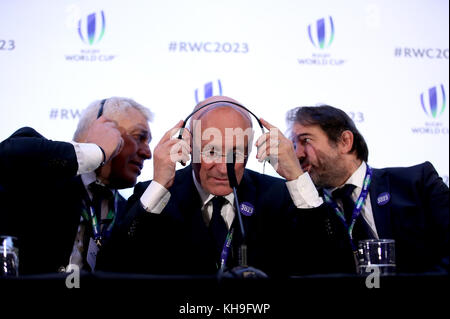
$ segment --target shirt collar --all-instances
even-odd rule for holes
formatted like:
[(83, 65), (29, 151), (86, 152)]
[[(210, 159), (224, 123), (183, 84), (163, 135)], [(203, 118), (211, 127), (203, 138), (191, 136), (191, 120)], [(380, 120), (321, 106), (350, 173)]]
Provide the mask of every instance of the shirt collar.
[[(90, 196), (92, 195), (90, 190), (88, 186), (94, 182), (96, 182), (102, 185), (106, 186), (108, 186), (101, 183), (101, 182), (97, 180), (97, 176), (95, 172), (91, 172), (87, 173), (81, 174), (81, 179), (83, 183), (84, 186), (88, 192)], [(110, 189), (113, 193), (115, 195), (117, 191), (116, 189)]]
[(354, 185), (358, 188), (362, 188), (366, 172), (366, 164), (363, 160), (361, 164), (358, 168), (350, 177), (345, 183), (346, 184), (350, 184)]
[(326, 189), (328, 190), (330, 194), (335, 190), (339, 188), (342, 188), (344, 185), (349, 184), (356, 186), (355, 190), (356, 189), (362, 189), (367, 167), (366, 163), (363, 160), (361, 164), (358, 168), (348, 179), (344, 184), (338, 187), (330, 189)]
[(83, 183), (86, 188), (92, 183), (96, 181), (96, 173), (94, 172), (88, 172), (90, 173), (81, 174), (81, 178)]
[[(209, 203), (211, 199), (217, 196), (209, 193), (205, 190), (203, 188), (197, 180), (194, 171), (192, 171), (193, 179), (197, 190), (202, 201), (202, 208), (203, 208)], [(223, 196), (234, 208), (234, 195), (235, 194), (231, 193), (230, 194)]]

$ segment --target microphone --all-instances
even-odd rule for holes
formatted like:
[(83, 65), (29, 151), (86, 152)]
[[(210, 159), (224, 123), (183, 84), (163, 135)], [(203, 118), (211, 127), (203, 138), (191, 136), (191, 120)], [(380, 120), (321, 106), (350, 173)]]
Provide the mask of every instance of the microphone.
[[(231, 151), (227, 154), (227, 163), (226, 165), (227, 169), (227, 173), (230, 186), (233, 189), (235, 205), (236, 206), (239, 223), (240, 228), (243, 240), (243, 244), (241, 246), (245, 245), (246, 240), (245, 231), (242, 219), (239, 202), (238, 199), (236, 190), (238, 186), (238, 184), (235, 172), (235, 168), (234, 168), (236, 160), (236, 156), (235, 152)], [(245, 258), (245, 263), (246, 263), (246, 252), (245, 255), (240, 257)], [(243, 263), (244, 261), (240, 261)]]
[(231, 150), (227, 155), (227, 173), (230, 186), (233, 190), (234, 196), (234, 200), (238, 217), (240, 230), (242, 235), (242, 243), (239, 247), (238, 252), (238, 266), (228, 270), (219, 269), (219, 279), (224, 278), (267, 278), (268, 276), (262, 271), (253, 267), (247, 265), (247, 254), (246, 235), (242, 218), (239, 202), (237, 195), (237, 190), (238, 184), (235, 171), (236, 154)]

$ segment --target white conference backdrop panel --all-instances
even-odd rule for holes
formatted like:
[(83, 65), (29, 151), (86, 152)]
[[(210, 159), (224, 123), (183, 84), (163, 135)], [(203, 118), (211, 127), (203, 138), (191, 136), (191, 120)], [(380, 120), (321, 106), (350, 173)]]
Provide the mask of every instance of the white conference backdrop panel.
[[(250, 108), (253, 112), (286, 131), (285, 115), (288, 110), (297, 106), (324, 103), (342, 108), (353, 118), (369, 144), (369, 163), (375, 167), (414, 165), (427, 160), (431, 161), (448, 185), (449, 155), (449, 119), (447, 103), (449, 91), (449, 0), (342, 0), (302, 1), (298, 0), (232, 1), (203, 0), (141, 1), (49, 1), (5, 0), (0, 3), (0, 59), (1, 63), (0, 140), (4, 139), (21, 126), (32, 126), (48, 138), (67, 141), (71, 139), (81, 111), (92, 101), (112, 96), (129, 96), (154, 111), (152, 150), (165, 132), (188, 114), (197, 102), (210, 94), (221, 94), (233, 97)], [(139, 180), (151, 179), (153, 174), (152, 161), (147, 161)], [(262, 172), (262, 165), (255, 160), (254, 153), (247, 167)], [(92, 43), (89, 42), (88, 17), (95, 18), (95, 24), (91, 24)], [(277, 175), (267, 164), (265, 173)], [(322, 37), (319, 31), (318, 24), (323, 26)], [(209, 86), (213, 92), (204, 89)]]

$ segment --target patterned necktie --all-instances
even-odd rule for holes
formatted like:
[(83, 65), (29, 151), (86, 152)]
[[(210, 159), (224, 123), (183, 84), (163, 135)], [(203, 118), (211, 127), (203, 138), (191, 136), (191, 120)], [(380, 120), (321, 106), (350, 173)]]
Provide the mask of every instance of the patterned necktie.
[(216, 260), (220, 265), (221, 254), (223, 247), (228, 231), (225, 221), (221, 214), (221, 210), (226, 201), (225, 197), (217, 196), (211, 200), (213, 207), (213, 211), (211, 220), (209, 224), (209, 228), (215, 241), (216, 249)]

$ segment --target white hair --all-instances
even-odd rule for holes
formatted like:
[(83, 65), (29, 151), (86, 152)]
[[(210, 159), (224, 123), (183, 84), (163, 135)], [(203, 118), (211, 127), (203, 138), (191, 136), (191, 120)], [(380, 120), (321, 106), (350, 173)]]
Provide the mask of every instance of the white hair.
[[(103, 107), (103, 114), (107, 117), (112, 120), (118, 120), (126, 113), (128, 109), (133, 108), (137, 110), (144, 116), (146, 120), (152, 122), (154, 114), (146, 107), (138, 103), (132, 99), (123, 97), (111, 97), (106, 99)], [(103, 100), (97, 100), (93, 102), (83, 111), (73, 138), (74, 141), (79, 141), (88, 129), (97, 118), (100, 107)]]

